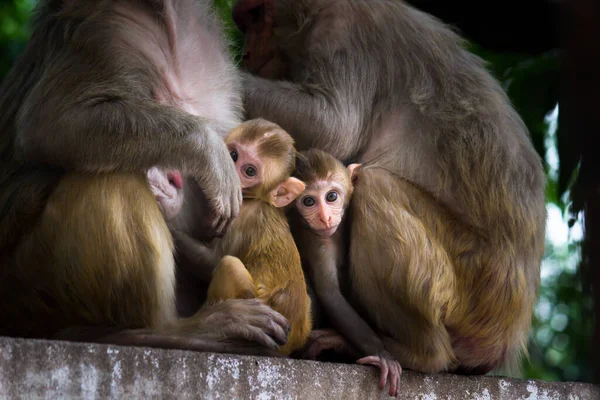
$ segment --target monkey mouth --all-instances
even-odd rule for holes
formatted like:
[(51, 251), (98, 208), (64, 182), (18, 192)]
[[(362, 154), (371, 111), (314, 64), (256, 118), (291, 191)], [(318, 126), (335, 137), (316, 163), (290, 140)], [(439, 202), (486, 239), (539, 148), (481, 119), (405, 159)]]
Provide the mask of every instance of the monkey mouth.
[(337, 229), (337, 226), (333, 226), (333, 227), (314, 231), (320, 236), (323, 237), (329, 237), (335, 233)]

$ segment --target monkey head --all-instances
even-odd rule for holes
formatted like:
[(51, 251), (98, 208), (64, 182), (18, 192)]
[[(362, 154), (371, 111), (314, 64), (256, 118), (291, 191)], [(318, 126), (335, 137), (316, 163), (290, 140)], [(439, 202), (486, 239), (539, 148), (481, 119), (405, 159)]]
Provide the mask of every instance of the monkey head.
[(337, 159), (330, 154), (317, 149), (310, 150), (298, 153), (294, 175), (306, 183), (306, 190), (296, 199), (295, 206), (307, 227), (320, 236), (329, 237), (335, 233), (342, 220), (345, 211), (348, 206), (353, 190), (353, 185), (361, 165), (357, 164), (351, 164), (347, 168)]
[(238, 27), (245, 35), (242, 59), (242, 64), (249, 72), (268, 79), (289, 79), (289, 66), (296, 62), (292, 58), (300, 56), (295, 52), (287, 51), (288, 46), (292, 48), (300, 48), (296, 44), (297, 40), (303, 40), (304, 36), (300, 31), (304, 19), (314, 7), (310, 3), (315, 1), (283, 0), (240, 0), (235, 3), (232, 12), (232, 17)]
[(260, 118), (244, 122), (230, 132), (225, 139), (227, 145), (241, 181), (244, 198), (253, 198), (265, 201), (276, 207), (284, 207), (291, 203), (305, 188), (304, 182), (290, 176), (294, 168), (296, 151), (292, 137), (278, 125)]
[(176, 170), (163, 170), (153, 166), (147, 173), (148, 182), (152, 193), (153, 193), (161, 211), (167, 221), (176, 217), (182, 209), (184, 200), (183, 189), (183, 181), (180, 172)]

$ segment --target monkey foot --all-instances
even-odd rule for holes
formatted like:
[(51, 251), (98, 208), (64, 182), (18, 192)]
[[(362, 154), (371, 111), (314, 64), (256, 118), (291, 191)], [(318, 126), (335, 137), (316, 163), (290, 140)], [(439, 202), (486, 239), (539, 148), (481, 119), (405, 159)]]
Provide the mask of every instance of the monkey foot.
[(327, 350), (331, 350), (337, 353), (345, 354), (355, 358), (358, 353), (353, 348), (345, 339), (344, 337), (332, 329), (320, 329), (318, 330), (313, 330), (310, 335), (304, 351), (303, 358), (312, 360), (316, 360), (317, 356), (322, 352)]
[(389, 396), (397, 396), (398, 394), (402, 369), (399, 363), (388, 352), (383, 353), (385, 354), (368, 356), (357, 360), (357, 364), (366, 365), (372, 365), (377, 367), (381, 370), (379, 383), (381, 388), (384, 389), (389, 377)]

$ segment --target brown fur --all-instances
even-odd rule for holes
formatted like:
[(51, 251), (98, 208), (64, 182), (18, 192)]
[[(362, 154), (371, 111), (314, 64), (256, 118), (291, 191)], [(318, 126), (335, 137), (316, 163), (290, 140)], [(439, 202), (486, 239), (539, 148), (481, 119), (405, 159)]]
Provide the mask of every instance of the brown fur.
[[(341, 335), (337, 340), (330, 334), (322, 334), (315, 331), (312, 336), (317, 336), (306, 352), (311, 359), (322, 351), (331, 348), (357, 350), (360, 357), (357, 363), (374, 365), (381, 369), (381, 387), (385, 385), (389, 376), (390, 383), (389, 394), (395, 396), (398, 392), (401, 368), (395, 358), (385, 347), (380, 337), (355, 310), (343, 294), (348, 276), (347, 267), (347, 234), (343, 214), (350, 202), (353, 191), (352, 179), (359, 169), (345, 167), (341, 162), (329, 154), (315, 148), (299, 153), (294, 175), (306, 183), (306, 189), (296, 202), (296, 206), (291, 216), (292, 231), (300, 252), (303, 264), (309, 275), (320, 305), (325, 313), (326, 319)], [(315, 203), (316, 207), (327, 207), (342, 214), (337, 226), (331, 236), (322, 236), (316, 231), (321, 225), (315, 226), (315, 221), (307, 215), (307, 209), (303, 208), (301, 202), (305, 194), (309, 196), (319, 196)], [(327, 202), (322, 197), (334, 190), (338, 195), (337, 202)], [(351, 343), (349, 347), (345, 342)]]
[(227, 54), (222, 31), (207, 1), (132, 1), (86, 0), (75, 3), (46, 0), (39, 2), (31, 41), (0, 87), (0, 185), (8, 190), (0, 195), (0, 307), (0, 334), (29, 337), (51, 337), (202, 350), (271, 354), (265, 347), (274, 347), (272, 337), (285, 339), (286, 320), (279, 314), (255, 300), (233, 300), (202, 309), (189, 319), (178, 319), (175, 313), (173, 244), (170, 233), (145, 179), (149, 168), (156, 165), (183, 169), (203, 191), (214, 217), (214, 232), (222, 231), (238, 211), (242, 199), (235, 169), (221, 137), (240, 121), (239, 79)]
[[(503, 365), (514, 366), (526, 349), (538, 286), (545, 231), (544, 171), (521, 119), (512, 107), (506, 95), (478, 58), (462, 48), (462, 39), (437, 20), (398, 0), (273, 0), (258, 3), (249, 0), (239, 0), (234, 9), (234, 18), (246, 33), (245, 63), (255, 75), (244, 74), (246, 115), (273, 120), (293, 135), (298, 149), (319, 148), (348, 163), (357, 162), (367, 166), (358, 177), (349, 212), (351, 217), (350, 272), (354, 297), (378, 332), (388, 337), (384, 343), (405, 367), (427, 372), (451, 371), (458, 368), (482, 373)], [(255, 9), (263, 7), (266, 17), (259, 21), (245, 16), (262, 14)], [(272, 71), (275, 64), (284, 63), (279, 72)], [(271, 55), (277, 62), (264, 64)]]
[[(270, 204), (269, 192), (277, 190), (277, 186), (289, 177), (294, 167), (295, 153), (292, 140), (286, 132), (276, 125), (266, 121), (247, 121), (225, 138), (227, 143), (234, 141), (255, 145), (258, 149), (258, 157), (267, 165), (264, 170), (266, 176), (270, 176), (254, 189), (254, 193), (262, 193), (262, 197), (245, 199), (239, 216), (233, 222), (227, 233), (218, 244), (217, 253), (226, 256), (216, 269), (209, 290), (208, 300), (213, 302), (217, 300), (248, 297), (254, 294), (284, 316), (290, 324), (290, 330), (286, 344), (278, 350), (286, 356), (293, 351), (303, 347), (312, 329), (311, 304), (307, 291), (299, 253), (294, 242), (284, 211)], [(261, 153), (264, 148), (270, 149), (269, 153)]]

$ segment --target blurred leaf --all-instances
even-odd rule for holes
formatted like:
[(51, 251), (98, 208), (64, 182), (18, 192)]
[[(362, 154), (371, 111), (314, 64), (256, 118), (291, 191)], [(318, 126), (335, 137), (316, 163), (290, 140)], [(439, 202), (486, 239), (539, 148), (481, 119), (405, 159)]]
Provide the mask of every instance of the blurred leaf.
[[(547, 114), (553, 110), (558, 102), (559, 72), (558, 53), (552, 52), (535, 58), (531, 58), (520, 61), (511, 69), (508, 79), (508, 95), (529, 129), (533, 144), (540, 155), (544, 159), (546, 150), (544, 142), (547, 127), (544, 121)], [(560, 198), (561, 192), (557, 192), (557, 197)]]

